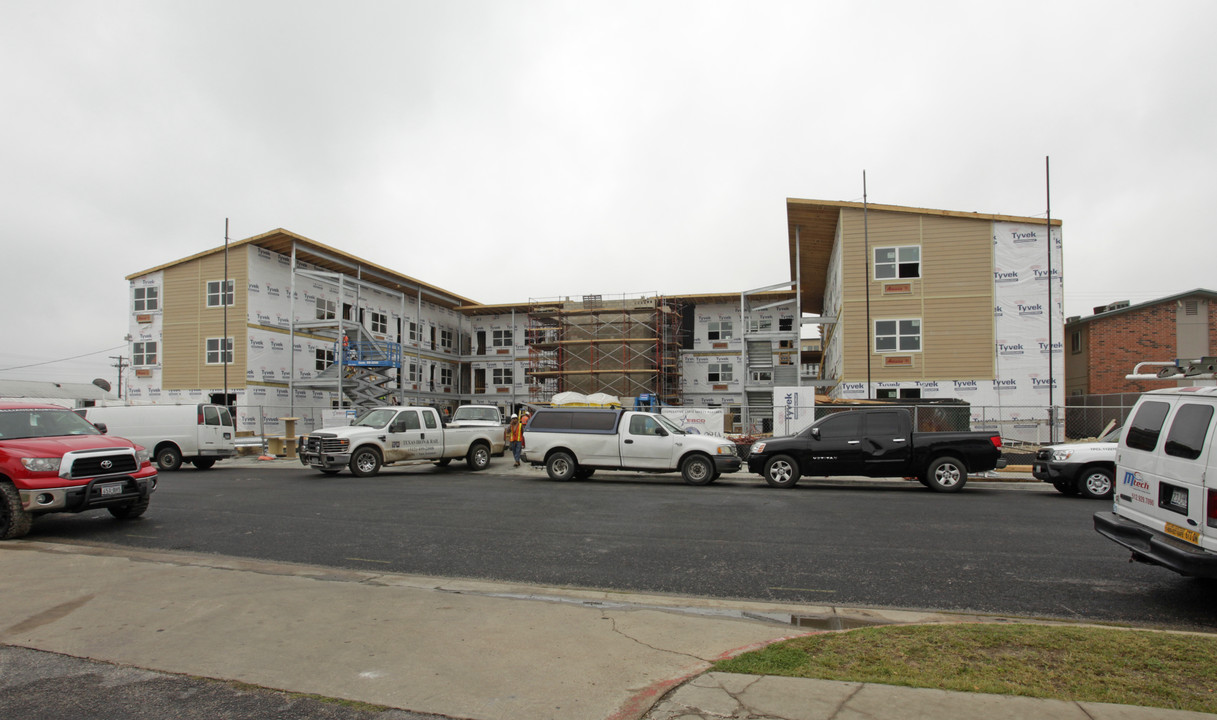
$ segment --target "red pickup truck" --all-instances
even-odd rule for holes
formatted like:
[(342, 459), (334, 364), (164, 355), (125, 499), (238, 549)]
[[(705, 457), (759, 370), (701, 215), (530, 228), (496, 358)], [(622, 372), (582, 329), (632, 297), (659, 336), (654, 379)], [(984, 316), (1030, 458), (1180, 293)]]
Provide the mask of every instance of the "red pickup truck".
[(143, 515), (159, 478), (149, 460), (149, 452), (128, 440), (104, 435), (104, 426), (96, 426), (64, 407), (26, 403), (0, 402), (0, 540), (22, 537), (29, 532), (34, 517), (45, 513), (82, 511), (105, 508), (116, 518), (127, 519)]

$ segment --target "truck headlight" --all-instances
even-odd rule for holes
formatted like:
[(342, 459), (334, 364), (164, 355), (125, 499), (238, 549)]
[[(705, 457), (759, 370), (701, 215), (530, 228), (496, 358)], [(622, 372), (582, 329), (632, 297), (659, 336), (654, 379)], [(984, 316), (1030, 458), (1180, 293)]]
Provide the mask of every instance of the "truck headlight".
[(736, 447), (733, 445), (723, 445), (717, 447), (717, 455), (736, 455), (737, 453)]
[(22, 458), (21, 461), (24, 467), (31, 472), (58, 472), (60, 467), (61, 458)]
[(750, 454), (755, 454), (763, 452), (766, 445), (766, 442), (757, 442), (753, 444), (750, 450)]
[(137, 461), (139, 465), (150, 462), (153, 454), (148, 450), (141, 447), (137, 447), (136, 452)]
[(1052, 457), (1054, 462), (1062, 462), (1068, 460), (1072, 455), (1074, 451), (1072, 450), (1054, 450)]

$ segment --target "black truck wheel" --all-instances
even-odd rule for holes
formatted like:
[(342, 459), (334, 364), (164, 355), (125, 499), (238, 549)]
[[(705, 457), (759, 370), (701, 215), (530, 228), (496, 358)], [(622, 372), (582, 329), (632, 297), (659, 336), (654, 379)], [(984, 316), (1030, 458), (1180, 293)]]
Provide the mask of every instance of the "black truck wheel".
[(934, 460), (927, 469), (924, 477), (929, 488), (937, 492), (957, 492), (963, 488), (967, 481), (967, 473), (966, 466), (955, 457), (945, 456)]
[(567, 481), (574, 477), (578, 469), (575, 459), (568, 453), (564, 451), (558, 451), (553, 453), (547, 458), (545, 466), (548, 475), (552, 480), (559, 481)]
[(1090, 499), (1109, 499), (1114, 493), (1114, 473), (1108, 468), (1096, 466), (1087, 469), (1078, 477), (1077, 488), (1081, 496)]
[(1052, 482), (1053, 487), (1059, 492), (1065, 495), (1072, 496), (1077, 495), (1079, 491), (1075, 481), (1065, 480), (1057, 480)]
[(763, 473), (766, 481), (771, 487), (780, 488), (789, 488), (796, 485), (800, 477), (800, 472), (797, 462), (788, 455), (775, 455), (765, 463)]
[(698, 486), (705, 485), (713, 481), (715, 477), (714, 464), (706, 455), (694, 454), (687, 457), (681, 464), (681, 473), (686, 484)]
[(9, 481), (0, 480), (0, 540), (16, 539), (25, 536), (29, 531), (32, 524), (32, 516), (23, 509), (19, 493)]
[(175, 445), (166, 445), (156, 450), (155, 460), (158, 467), (161, 471), (175, 471), (179, 469), (183, 461), (181, 453)]
[(352, 455), (349, 463), (349, 467), (352, 474), (358, 477), (367, 477), (376, 475), (381, 467), (382, 461), (379, 452), (373, 447), (364, 446), (358, 449)]
[(143, 499), (122, 505), (109, 507), (108, 510), (113, 517), (120, 519), (132, 519), (143, 515), (149, 506), (150, 498), (146, 497)]
[(490, 450), (488, 446), (483, 443), (475, 443), (469, 450), (466, 459), (467, 464), (470, 470), (475, 471), (480, 471), (486, 469), (490, 462)]

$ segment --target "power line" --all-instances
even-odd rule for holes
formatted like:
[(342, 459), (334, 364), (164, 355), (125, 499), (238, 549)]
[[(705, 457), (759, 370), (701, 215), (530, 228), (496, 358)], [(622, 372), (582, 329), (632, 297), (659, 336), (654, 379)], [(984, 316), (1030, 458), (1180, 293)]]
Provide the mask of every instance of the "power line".
[(83, 354), (71, 357), (19, 366), (15, 366), (6, 368), (0, 368), (0, 372), (5, 372), (13, 370), (42, 366), (81, 358), (125, 348), (127, 347), (126, 344), (114, 347)]

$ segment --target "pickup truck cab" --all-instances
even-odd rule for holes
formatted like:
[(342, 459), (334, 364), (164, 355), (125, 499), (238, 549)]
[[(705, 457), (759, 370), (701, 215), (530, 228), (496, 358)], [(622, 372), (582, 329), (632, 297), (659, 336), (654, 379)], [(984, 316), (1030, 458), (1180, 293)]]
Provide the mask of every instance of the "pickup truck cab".
[(498, 407), (491, 405), (463, 405), (456, 408), (448, 425), (497, 427), (506, 425), (501, 412)]
[(1116, 484), (1113, 510), (1094, 514), (1094, 528), (1100, 534), (1131, 551), (1132, 560), (1161, 566), (1186, 576), (1217, 578), (1217, 386), (1197, 386), (1160, 389), (1141, 395), (1121, 435), (1116, 456)]
[(43, 514), (64, 512), (73, 513), (103, 508), (119, 519), (134, 519), (145, 512), (159, 478), (146, 450), (123, 438), (109, 436), (71, 410), (59, 406), (9, 402), (0, 404), (0, 540), (22, 537), (29, 532), (34, 518)]
[(1032, 467), (1032, 473), (1035, 478), (1053, 485), (1056, 490), (1067, 495), (1080, 495), (1092, 499), (1108, 499), (1113, 495), (1116, 452), (1121, 429), (1117, 427), (1096, 441), (1090, 442), (1069, 443), (1042, 447), (1036, 453)]
[(748, 459), (749, 470), (763, 476), (771, 487), (792, 488), (802, 476), (847, 476), (916, 478), (929, 488), (939, 492), (956, 492), (964, 487), (969, 473), (985, 472), (1006, 465), (1000, 456), (1001, 440), (999, 434), (984, 432), (913, 432), (910, 413), (904, 408), (869, 408), (839, 412), (823, 417), (797, 435), (756, 442), (751, 448)]
[(407, 407), (387, 406), (367, 410), (349, 426), (324, 429), (301, 436), (298, 441), (298, 456), (301, 464), (315, 468), (328, 475), (337, 474), (345, 467), (358, 477), (377, 475), (382, 466), (405, 462), (430, 461), (442, 466), (454, 459), (464, 458), (470, 469), (477, 471), (487, 468), (492, 454), (502, 454), (504, 445), (501, 431), (496, 427), (446, 427), (437, 411), (430, 407)]
[(525, 449), (523, 459), (535, 466), (544, 465), (549, 477), (554, 480), (587, 479), (598, 469), (629, 470), (659, 473), (680, 471), (687, 484), (704, 485), (714, 481), (724, 472), (736, 472), (742, 465), (734, 444), (721, 438), (688, 434), (673, 422), (657, 413), (595, 408), (540, 408), (529, 420), (524, 432)]

